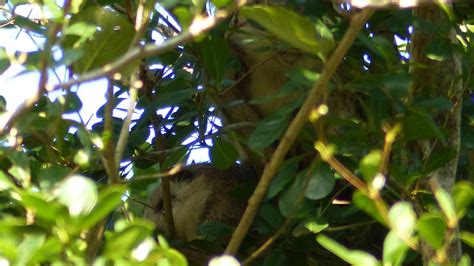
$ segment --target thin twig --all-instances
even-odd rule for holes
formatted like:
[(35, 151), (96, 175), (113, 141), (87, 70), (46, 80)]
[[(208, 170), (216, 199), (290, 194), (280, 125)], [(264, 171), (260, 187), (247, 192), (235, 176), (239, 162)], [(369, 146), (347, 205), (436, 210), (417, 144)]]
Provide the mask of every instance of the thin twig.
[[(130, 50), (124, 55), (113, 62), (102, 67), (88, 72), (75, 79), (70, 80), (66, 82), (57, 84), (48, 88), (48, 91), (54, 91), (63, 88), (69, 88), (72, 86), (86, 82), (96, 80), (100, 78), (113, 75), (131, 63), (141, 59), (154, 56), (165, 53), (174, 49), (178, 46), (190, 41), (196, 37), (208, 31), (235, 12), (246, 3), (246, 0), (240, 0), (225, 9), (217, 12), (215, 16), (202, 18), (195, 18), (187, 31), (185, 31), (177, 36), (169, 39), (160, 45), (150, 44), (141, 47), (137, 47)], [(0, 134), (10, 129), (13, 123), (22, 115), (26, 112), (37, 102), (38, 97), (32, 97), (20, 105), (6, 121), (4, 124), (0, 124)]]

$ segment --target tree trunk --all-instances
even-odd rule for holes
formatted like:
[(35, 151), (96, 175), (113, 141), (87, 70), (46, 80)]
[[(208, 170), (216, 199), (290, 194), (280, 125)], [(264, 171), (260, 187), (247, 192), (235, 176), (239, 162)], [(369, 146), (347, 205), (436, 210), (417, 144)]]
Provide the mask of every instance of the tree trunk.
[[(442, 167), (431, 173), (428, 179), (431, 188), (442, 188), (450, 193), (455, 181), (460, 148), (461, 111), (463, 88), (461, 76), (462, 70), (460, 56), (453, 53), (443, 60), (431, 60), (426, 55), (428, 44), (448, 44), (457, 43), (455, 32), (444, 12), (435, 4), (417, 7), (414, 11), (415, 16), (421, 20), (413, 35), (411, 46), (411, 70), (412, 82), (410, 90), (412, 100), (414, 96), (435, 96), (447, 98), (452, 102), (452, 108), (447, 111), (435, 113), (434, 117), (439, 126), (446, 128), (447, 147), (456, 151), (456, 157)], [(455, 232), (456, 236), (449, 247), (448, 256), (448, 262), (458, 262), (462, 253), (459, 238), (459, 233)], [(424, 158), (428, 158), (430, 152), (441, 144), (435, 141), (426, 141), (421, 144), (421, 153)], [(434, 250), (425, 243), (422, 243), (422, 254), (425, 265), (433, 256)], [(428, 22), (426, 26), (422, 22)]]

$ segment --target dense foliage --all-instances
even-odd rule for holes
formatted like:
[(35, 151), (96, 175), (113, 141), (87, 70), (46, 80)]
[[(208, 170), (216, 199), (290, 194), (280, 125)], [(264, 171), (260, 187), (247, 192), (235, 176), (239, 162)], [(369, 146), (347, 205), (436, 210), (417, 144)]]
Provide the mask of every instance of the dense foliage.
[[(170, 167), (187, 162), (193, 149), (207, 147), (212, 165), (224, 169), (232, 165), (246, 152), (256, 170), (268, 177), (269, 185), (259, 184), (265, 196), (255, 207), (249, 230), (238, 228), (237, 234), (246, 238), (228, 252), (251, 265), (328, 265), (345, 263), (363, 265), (417, 265), (421, 263), (470, 265), (474, 249), (474, 209), (471, 204), (474, 196), (474, 127), (473, 68), (474, 6), (469, 2), (428, 4), (418, 8), (403, 9), (378, 2), (378, 8), (360, 31), (353, 25), (362, 11), (345, 4), (311, 0), (265, 1), (259, 5), (243, 5), (238, 1), (67, 0), (63, 2), (13, 0), (1, 7), (2, 32), (22, 30), (36, 41), (38, 50), (32, 52), (12, 51), (0, 47), (0, 72), (4, 72), (13, 65), (21, 65), (21, 75), (34, 72), (40, 76), (37, 92), (15, 110), (6, 110), (7, 99), (0, 97), (0, 262), (22, 265), (57, 263), (111, 265), (187, 265), (186, 258), (177, 249), (187, 246), (211, 254), (222, 254), (226, 245), (217, 239), (230, 239), (235, 228), (217, 223), (204, 224), (199, 229), (202, 239), (189, 244), (157, 236), (152, 223), (141, 217), (149, 194), (158, 187)], [(227, 90), (241, 87), (248, 73), (255, 71), (245, 60), (242, 43), (262, 42), (253, 52), (289, 57), (303, 55), (314, 63), (285, 68), (278, 74), (285, 80), (277, 93), (251, 99), (219, 98)], [(93, 123), (64, 116), (78, 113), (89, 99), (79, 97), (77, 92), (82, 84), (100, 78), (107, 80), (106, 103), (96, 111), (97, 120)], [(288, 98), (292, 99), (256, 121), (224, 116), (227, 111)], [(311, 91), (319, 90), (302, 128), (295, 129), (292, 122)], [(274, 156), (288, 139), (282, 137), (287, 130), (296, 134), (290, 151), (283, 152), (281, 166)], [(26, 7), (41, 11), (39, 18), (17, 15), (16, 9)], [(253, 35), (241, 34), (239, 20), (256, 29)], [(328, 70), (334, 61), (338, 67), (334, 75)], [(67, 79), (57, 81), (58, 73), (66, 72)], [(98, 98), (97, 91), (90, 90), (87, 97)], [(269, 162), (276, 162), (277, 173), (273, 173)], [(242, 197), (253, 192), (238, 191)], [(264, 90), (267, 83), (256, 86)], [(347, 54), (341, 47), (348, 44)], [(355, 40), (348, 41), (351, 32)]]

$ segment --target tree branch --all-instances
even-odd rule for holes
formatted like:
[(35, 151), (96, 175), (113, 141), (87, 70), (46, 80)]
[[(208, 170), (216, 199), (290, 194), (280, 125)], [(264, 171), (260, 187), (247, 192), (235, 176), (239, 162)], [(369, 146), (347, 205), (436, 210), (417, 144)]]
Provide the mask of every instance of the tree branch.
[[(190, 41), (197, 36), (208, 31), (229, 16), (235, 12), (241, 7), (246, 4), (247, 0), (238, 0), (227, 8), (219, 11), (212, 17), (199, 17), (195, 18), (187, 31), (185, 31), (177, 36), (167, 40), (163, 43), (159, 45), (153, 44), (148, 44), (142, 47), (138, 47), (131, 49), (124, 55), (113, 62), (102, 67), (88, 72), (75, 79), (62, 83), (57, 84), (46, 90), (49, 91), (54, 91), (59, 89), (66, 88), (86, 82), (96, 80), (103, 77), (113, 75), (134, 61), (149, 57), (158, 55), (173, 50), (176, 46), (181, 45)], [(0, 134), (10, 129), (15, 120), (30, 109), (38, 100), (35, 93), (35, 97), (31, 97), (20, 105), (3, 124), (0, 124)]]
[(260, 204), (262, 200), (265, 196), (268, 188), (274, 176), (285, 156), (295, 140), (299, 132), (305, 123), (312, 108), (320, 99), (323, 94), (326, 90), (329, 81), (342, 60), (345, 54), (350, 47), (357, 36), (360, 30), (373, 13), (373, 9), (365, 9), (354, 17), (349, 27), (340, 43), (324, 67), (319, 79), (312, 88), (307, 98), (294, 119), (285, 133), (270, 161), (266, 166), (260, 180), (254, 193), (249, 200), (248, 205), (239, 224), (234, 232), (225, 252), (227, 254), (235, 254), (248, 231), (254, 218)]

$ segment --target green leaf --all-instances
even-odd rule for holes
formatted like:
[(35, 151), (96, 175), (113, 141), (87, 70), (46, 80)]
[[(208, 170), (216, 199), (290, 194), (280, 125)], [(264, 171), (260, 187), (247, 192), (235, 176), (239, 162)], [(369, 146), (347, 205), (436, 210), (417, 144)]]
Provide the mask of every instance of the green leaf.
[(292, 231), (292, 236), (297, 237), (298, 237), (312, 233), (316, 234), (319, 233), (325, 229), (329, 227), (329, 223), (324, 219), (320, 217), (312, 217), (310, 218), (305, 220), (299, 223), (297, 227), (293, 230)]
[(278, 139), (284, 132), (288, 125), (289, 121), (289, 115), (282, 115), (278, 113), (278, 115), (274, 114), (267, 117), (258, 123), (256, 129), (252, 133), (248, 140), (248, 144), (251, 149), (255, 151), (260, 150), (268, 146)]
[(317, 242), (322, 246), (330, 251), (345, 261), (352, 265), (363, 266), (374, 266), (379, 265), (376, 258), (370, 254), (362, 251), (353, 251), (346, 248), (335, 241), (321, 234), (316, 237)]
[(439, 140), (442, 144), (446, 146), (447, 144), (445, 137), (440, 129), (436, 124), (433, 119), (431, 115), (424, 111), (417, 110), (413, 110), (403, 118), (403, 128), (405, 135), (406, 142), (407, 141), (426, 139), (430, 139), (435, 138)]
[(435, 197), (441, 209), (448, 219), (448, 223), (450, 223), (454, 221), (457, 221), (457, 218), (454, 204), (453, 200), (449, 194), (448, 192), (441, 188), (437, 188), (434, 192)]
[(461, 258), (457, 265), (458, 266), (472, 266), (471, 258), (470, 258), (468, 254), (464, 254)]
[(71, 216), (77, 216), (83, 214), (88, 214), (92, 210), (95, 205), (97, 201), (98, 196), (96, 184), (90, 179), (80, 175), (73, 175), (64, 180), (55, 191), (55, 195), (59, 201), (68, 207)]
[(78, 48), (82, 46), (86, 41), (91, 40), (92, 40), (95, 33), (97, 29), (95, 25), (94, 24), (82, 21), (78, 21), (80, 22), (73, 23), (67, 27), (65, 28), (64, 33), (66, 36), (69, 35), (73, 35), (78, 37), (78, 39), (73, 43), (71, 48)]
[(212, 242), (227, 238), (232, 235), (233, 229), (232, 227), (221, 222), (213, 221), (202, 224), (197, 227), (197, 234), (201, 236), (204, 236), (205, 239)]
[(408, 247), (403, 240), (400, 239), (394, 231), (390, 231), (387, 235), (384, 241), (383, 248), (383, 257), (384, 265), (402, 265), (408, 249)]
[(313, 173), (311, 174), (308, 185), (305, 192), (305, 196), (309, 199), (313, 200), (317, 200), (321, 199), (325, 197), (331, 193), (335, 185), (335, 180), (334, 173), (326, 163), (320, 163)]
[[(81, 59), (73, 63), (72, 67), (75, 73), (83, 73), (96, 68), (101, 67), (109, 63), (123, 55), (129, 48), (134, 35), (134, 30), (133, 25), (129, 22), (125, 16), (110, 9), (94, 7), (89, 7), (75, 15), (71, 19), (72, 28), (67, 36), (64, 44), (65, 48), (70, 48), (81, 49), (83, 52)], [(92, 31), (91, 24), (97, 29), (91, 38), (90, 35)]]
[(60, 205), (56, 202), (50, 202), (44, 199), (42, 194), (35, 192), (29, 192), (23, 191), (25, 192), (20, 193), (21, 199), (21, 204), (28, 208), (34, 209), (36, 216), (42, 219), (49, 221), (56, 221), (60, 216), (62, 210)]
[(30, 260), (31, 258), (38, 249), (42, 246), (45, 241), (45, 236), (42, 234), (28, 234), (30, 235), (26, 235), (24, 239), (18, 248), (18, 252), (19, 256), (16, 261), (14, 265), (30, 265)]
[(182, 255), (182, 254), (175, 250), (170, 248), (165, 248), (161, 246), (160, 246), (150, 253), (147, 259), (147, 260), (150, 264), (148, 265), (169, 266), (188, 266), (188, 263), (186, 257)]
[(43, 170), (43, 169), (38, 173), (38, 177), (39, 185), (42, 189), (46, 189), (47, 190), (52, 188), (61, 180), (71, 172), (71, 169), (60, 165), (53, 164)]
[(284, 162), (280, 168), (280, 169), (272, 181), (269, 188), (267, 198), (270, 199), (276, 196), (279, 192), (283, 190), (283, 188), (295, 178), (297, 172), (298, 164), (301, 159), (302, 158), (296, 157), (298, 158), (293, 158)]
[(209, 150), (210, 154), (210, 158), (214, 165), (218, 168), (222, 169), (226, 169), (233, 165), (236, 161), (238, 157), (238, 153), (234, 146), (222, 138), (217, 137), (213, 141), (213, 146)]
[(188, 154), (189, 150), (187, 146), (181, 146), (180, 148), (176, 150), (166, 158), (165, 162), (162, 164), (160, 168), (163, 169), (167, 169), (179, 163), (183, 162)]
[(28, 158), (26, 154), (21, 152), (12, 152), (8, 157), (11, 161), (13, 165), (9, 170), (10, 175), (11, 174), (22, 183), (23, 186), (28, 186), (31, 179), (31, 174), (29, 162)]
[[(0, 74), (1, 74), (10, 67), (10, 61), (6, 52), (6, 49), (2, 47), (0, 47)], [(0, 108), (0, 113), (4, 111), (5, 110), (5, 106), (4, 108)]]
[(416, 227), (419, 234), (426, 242), (434, 248), (438, 249), (442, 248), (445, 240), (444, 236), (447, 228), (446, 223), (444, 218), (441, 214), (437, 213), (426, 213), (421, 215), (417, 223)]
[(363, 158), (360, 162), (359, 169), (362, 175), (368, 184), (369, 183), (370, 183), (374, 177), (378, 174), (382, 160), (382, 152), (379, 150), (373, 150)]
[(90, 228), (103, 219), (113, 211), (123, 202), (122, 199), (126, 191), (126, 187), (122, 186), (109, 186), (104, 189), (100, 191), (98, 198), (97, 203), (91, 211), (89, 215), (83, 218), (83, 219), (79, 225), (84, 229)]
[(54, 237), (49, 237), (43, 244), (39, 249), (37, 249), (31, 259), (32, 263), (30, 264), (35, 264), (43, 262), (49, 262), (54, 258), (60, 256), (60, 254), (63, 249), (63, 243), (60, 242), (58, 238)]
[(153, 231), (154, 225), (150, 222), (146, 220), (135, 219), (133, 223), (127, 225), (124, 229), (119, 232), (110, 235), (106, 239), (106, 243), (104, 249), (104, 255), (110, 259), (119, 258), (129, 253), (148, 236)]
[(324, 39), (319, 36), (315, 29), (315, 26), (306, 18), (290, 10), (280, 6), (274, 6), (255, 5), (242, 8), (240, 14), (258, 23), (268, 31), (289, 44), (301, 50), (318, 56), (322, 59), (324, 59), (332, 47), (332, 42), (328, 39)]
[(211, 0), (212, 3), (218, 8), (220, 8), (227, 5), (233, 1), (231, 0)]
[(46, 27), (34, 22), (27, 18), (22, 16), (16, 15), (14, 20), (15, 24), (16, 25), (20, 28), (22, 28), (35, 33), (42, 35), (46, 34)]
[(413, 209), (412, 205), (408, 202), (396, 202), (390, 209), (388, 214), (390, 222), (391, 228), (397, 235), (399, 237), (403, 240), (407, 240), (411, 237), (413, 233), (415, 228), (416, 218), (416, 214)]
[(452, 56), (452, 52), (453, 48), (452, 45), (449, 40), (447, 40), (439, 38), (440, 39), (433, 40), (428, 43), (426, 48), (425, 49), (425, 55), (429, 58), (436, 61), (442, 61), (446, 60)]
[(210, 77), (214, 80), (218, 90), (220, 90), (221, 82), (226, 72), (227, 66), (230, 59), (229, 47), (225, 39), (217, 34), (210, 34), (207, 38), (200, 42), (199, 45), (202, 61), (204, 68), (208, 75)]
[(179, 6), (175, 8), (172, 11), (174, 15), (175, 15), (179, 22), (182, 28), (189, 28), (190, 25), (193, 19), (193, 15), (191, 11), (187, 8), (183, 6)]
[(461, 231), (460, 234), (460, 238), (461, 240), (472, 248), (474, 248), (474, 233), (473, 233), (466, 231)]
[(291, 185), (281, 196), (278, 203), (281, 212), (284, 216), (289, 217), (291, 216), (295, 218), (299, 217), (303, 217), (308, 214), (311, 209), (313, 205), (301, 195), (304, 193), (306, 180), (307, 178), (304, 172), (298, 174), (296, 178)]
[(264, 204), (259, 208), (258, 215), (260, 217), (267, 223), (273, 227), (274, 227), (274, 229), (280, 228), (284, 222), (285, 220), (284, 218), (276, 207), (275, 205), (266, 203), (268, 204)]
[(380, 215), (373, 201), (364, 194), (362, 192), (356, 191), (353, 195), (352, 199), (355, 206), (356, 206), (360, 209), (383, 225), (387, 226), (386, 225), (386, 222), (384, 220)]
[(474, 188), (472, 184), (472, 183), (465, 181), (460, 181), (455, 184), (452, 193), (452, 195), (457, 215), (459, 216), (464, 213), (474, 199)]
[(440, 148), (432, 151), (429, 156), (424, 165), (422, 171), (426, 173), (430, 173), (442, 167), (455, 158), (457, 154), (456, 150), (450, 148), (444, 147)]

